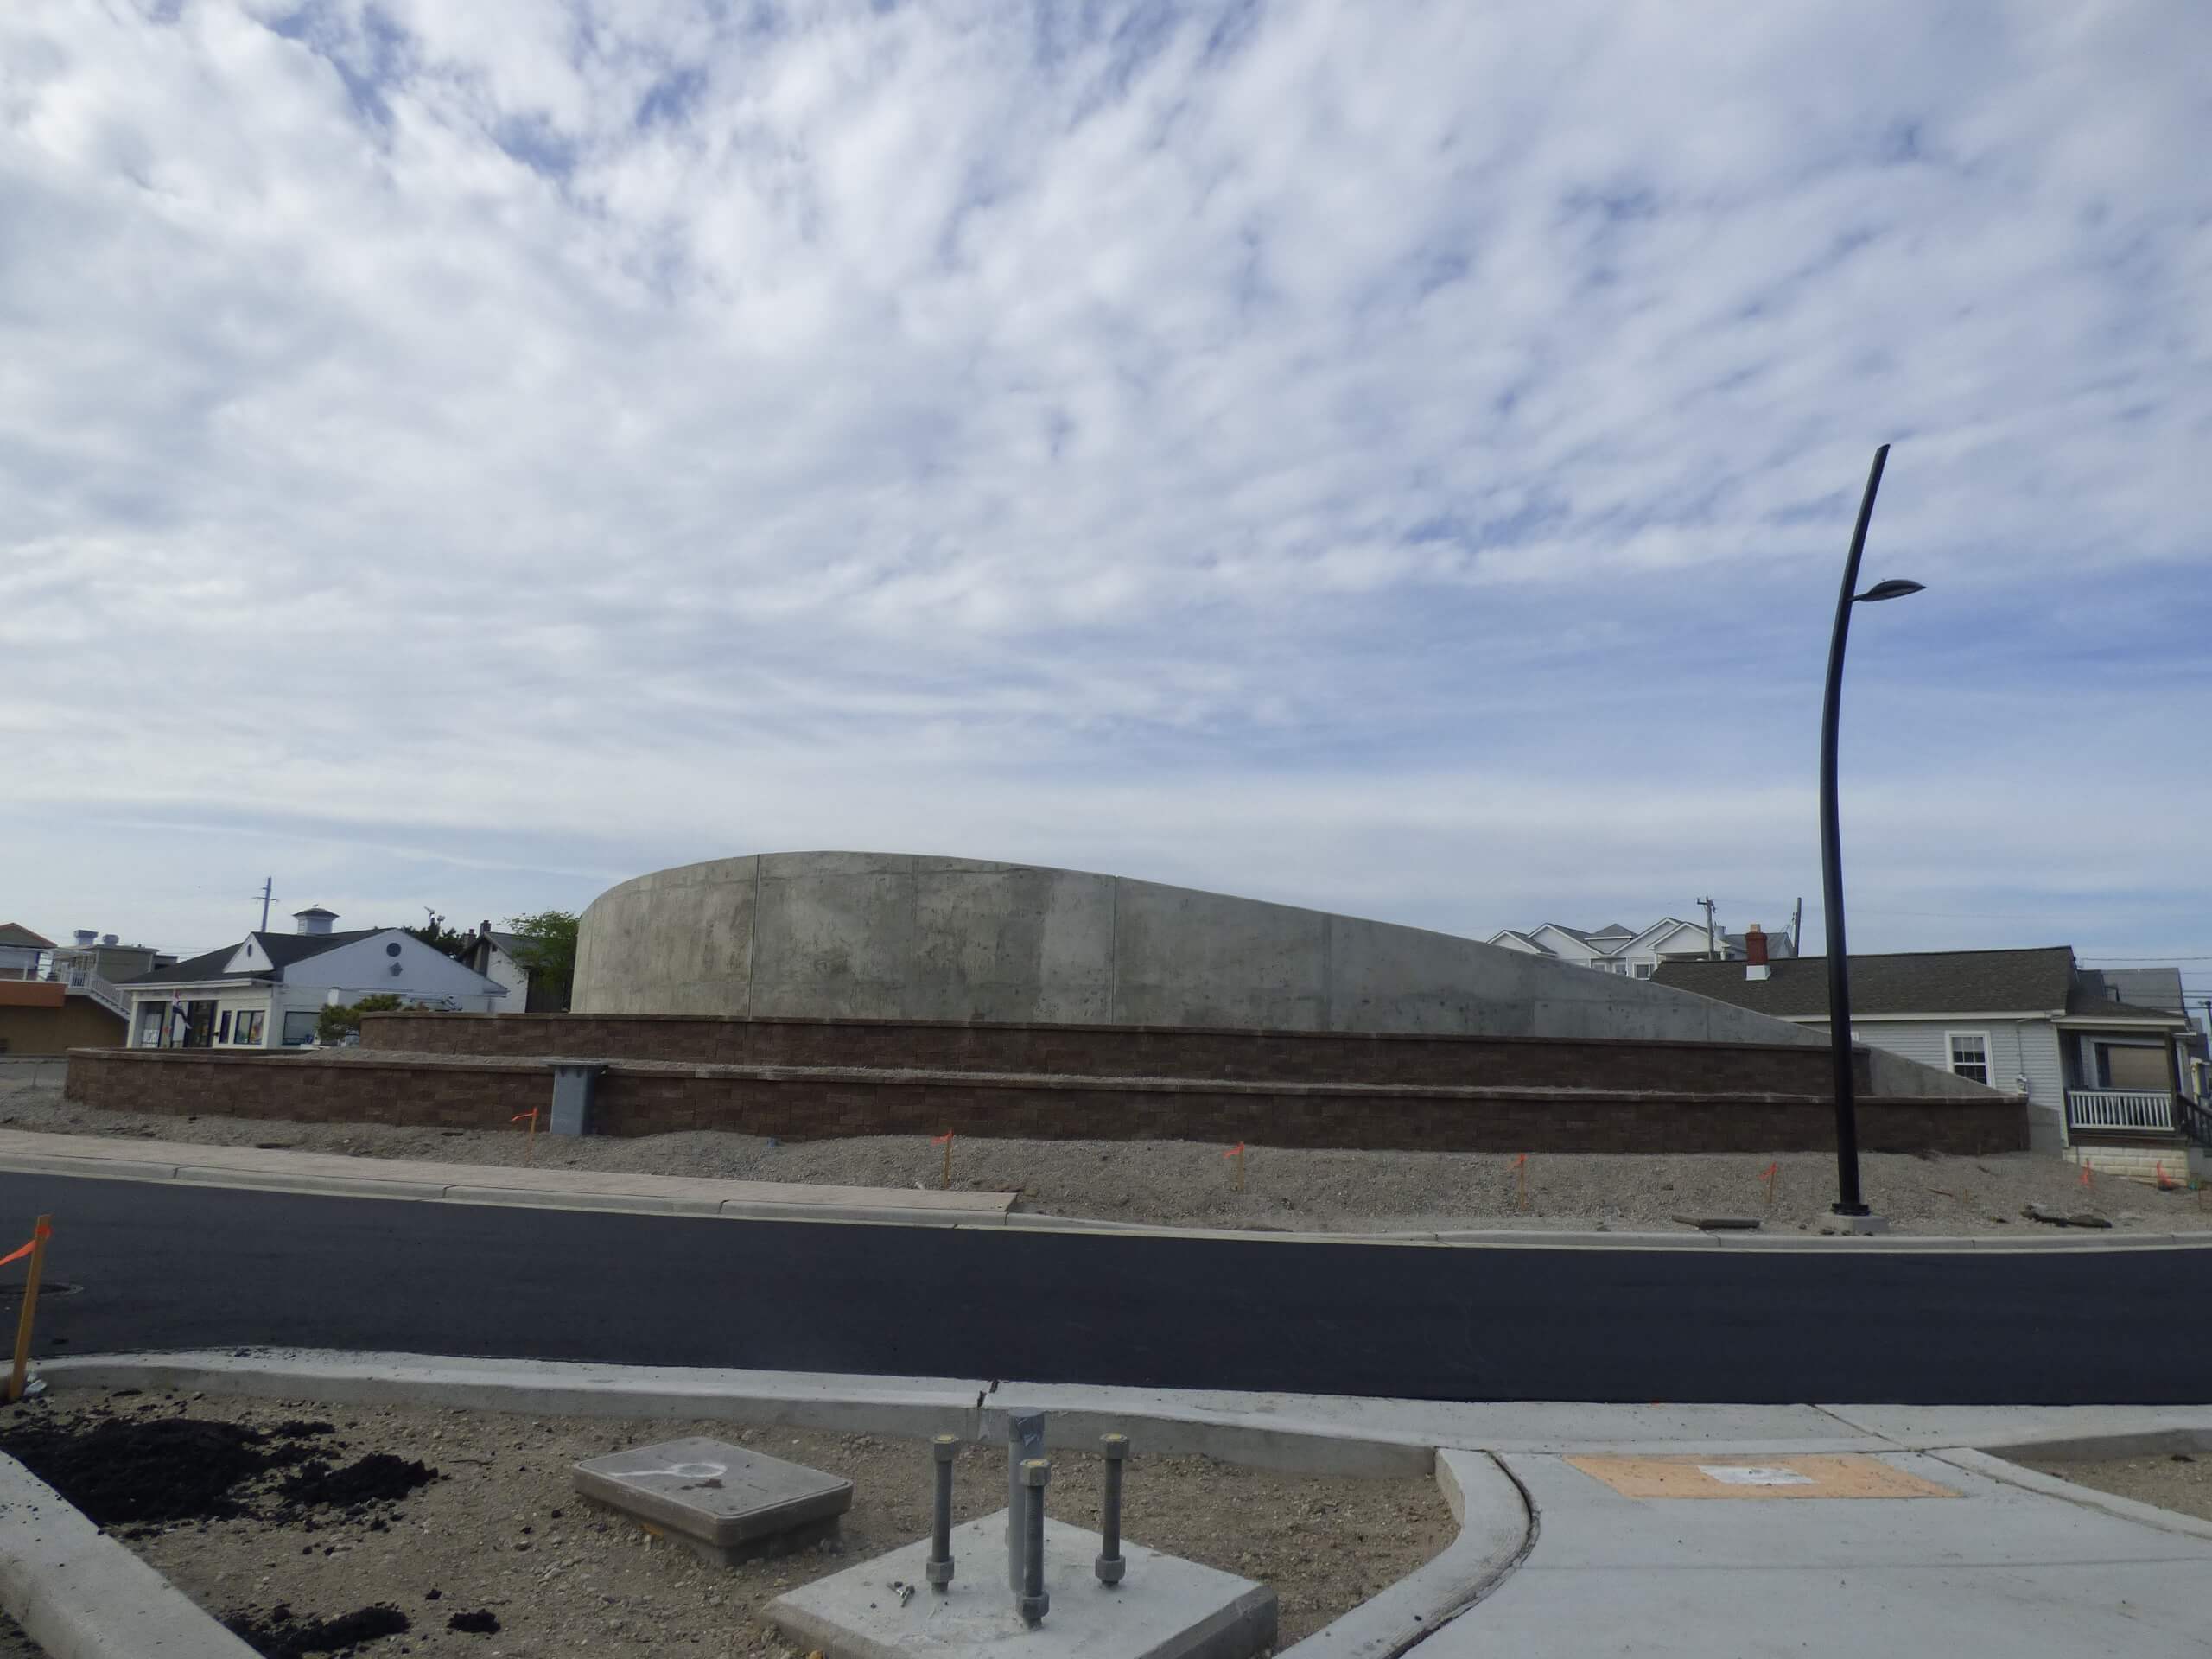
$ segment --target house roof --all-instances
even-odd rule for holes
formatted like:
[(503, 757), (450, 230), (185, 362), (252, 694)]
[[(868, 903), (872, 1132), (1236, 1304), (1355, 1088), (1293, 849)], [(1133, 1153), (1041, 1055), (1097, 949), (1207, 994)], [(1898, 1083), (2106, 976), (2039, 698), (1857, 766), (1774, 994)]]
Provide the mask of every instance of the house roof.
[(1548, 956), (1554, 954), (1546, 946), (1526, 932), (1512, 929), (1503, 929), (1490, 941), (1494, 944), (1497, 938), (1510, 938), (1520, 941), (1533, 950)]
[(1615, 922), (1583, 937), (1592, 939), (1618, 938), (1633, 938), (1638, 936), (1635, 931), (1618, 923)]
[(56, 948), (54, 942), (18, 924), (8, 922), (0, 924), (0, 947), (14, 947), (42, 950)]
[(389, 930), (367, 929), (318, 935), (280, 934), (257, 931), (248, 936), (262, 948), (273, 969), (231, 973), (227, 965), (241, 947), (238, 943), (179, 962), (173, 965), (118, 982), (121, 985), (133, 987), (227, 979), (247, 982), (268, 980), (294, 963), (372, 937)]
[[(1936, 952), (1851, 957), (1850, 988), (1853, 1012), (1863, 1014), (1926, 1014), (2059, 1010), (2068, 1008), (2075, 981), (2071, 947), (2058, 946), (2029, 950)], [(1827, 1013), (1827, 976), (1825, 957), (1796, 957), (1775, 960), (1765, 981), (1749, 980), (1742, 962), (1667, 961), (1659, 964), (1654, 982), (1772, 1016), (1822, 1016)]]
[[(2069, 1017), (2181, 1020), (2184, 1018), (2178, 1011), (2128, 1003), (2121, 999), (2107, 974), (2095, 970), (2079, 970), (2069, 997), (2067, 1010)], [(2174, 976), (2178, 985), (2178, 971)]]
[(2181, 969), (2173, 966), (2106, 969), (2100, 970), (2103, 982), (2115, 991), (2120, 1000), (2135, 1007), (2183, 1013), (2185, 1009)]
[(267, 974), (229, 974), (226, 967), (239, 948), (236, 944), (180, 961), (169, 966), (117, 982), (119, 986), (129, 987), (191, 982), (225, 978), (254, 980), (269, 978)]

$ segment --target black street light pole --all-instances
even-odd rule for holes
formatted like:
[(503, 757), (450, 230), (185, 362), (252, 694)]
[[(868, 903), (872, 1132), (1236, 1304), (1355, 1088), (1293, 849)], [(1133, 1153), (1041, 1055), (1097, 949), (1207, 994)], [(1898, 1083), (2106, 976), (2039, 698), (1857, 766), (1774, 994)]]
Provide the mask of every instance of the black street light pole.
[(1843, 1217), (1864, 1217), (1872, 1213), (1861, 1196), (1858, 1158), (1846, 931), (1840, 858), (1837, 779), (1837, 756), (1841, 682), (1851, 609), (1856, 601), (1876, 602), (1922, 591), (1922, 584), (1901, 580), (1885, 581), (1862, 594), (1855, 591), (1865, 541), (1890, 446), (1884, 444), (1875, 452), (1853, 536), (1837, 607), (1827, 667), (1822, 721), (1820, 791), (1822, 867), (1830, 1028), (1834, 1084), (1839, 1193), (1833, 1212)]

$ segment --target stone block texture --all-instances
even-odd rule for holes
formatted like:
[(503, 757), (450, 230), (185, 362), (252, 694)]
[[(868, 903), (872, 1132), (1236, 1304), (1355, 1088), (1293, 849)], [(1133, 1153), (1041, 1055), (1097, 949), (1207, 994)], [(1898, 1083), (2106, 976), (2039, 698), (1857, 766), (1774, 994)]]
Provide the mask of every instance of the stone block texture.
[[(612, 1057), (597, 1088), (594, 1130), (620, 1135), (716, 1128), (792, 1140), (871, 1135), (1192, 1141), (1285, 1147), (1455, 1151), (1618, 1152), (1819, 1150), (1832, 1144), (1833, 1110), (1811, 1078), (1788, 1074), (1780, 1051), (1715, 1045), (1598, 1045), (1461, 1039), (1459, 1052), (1427, 1040), (1344, 1042), (1314, 1050), (1262, 1033), (1153, 1033), (1094, 1028), (1019, 1027), (1002, 1032), (1022, 1066), (989, 1043), (997, 1028), (837, 1022), (610, 1021), (592, 1016), (592, 1036), (674, 1033), (678, 1046), (728, 1042), (735, 1058)], [(363, 1052), (342, 1057), (130, 1050), (73, 1052), (66, 1092), (84, 1105), (137, 1111), (486, 1128), (551, 1100), (552, 1071), (542, 1058)], [(2024, 1103), (1985, 1090), (1980, 1097), (1871, 1098), (1861, 1103), (1860, 1141), (1869, 1150), (1990, 1153), (2025, 1147)], [(542, 1030), (545, 1017), (432, 1016), (422, 1023), (458, 1031)], [(767, 1027), (763, 1052), (746, 1049), (758, 1025)]]

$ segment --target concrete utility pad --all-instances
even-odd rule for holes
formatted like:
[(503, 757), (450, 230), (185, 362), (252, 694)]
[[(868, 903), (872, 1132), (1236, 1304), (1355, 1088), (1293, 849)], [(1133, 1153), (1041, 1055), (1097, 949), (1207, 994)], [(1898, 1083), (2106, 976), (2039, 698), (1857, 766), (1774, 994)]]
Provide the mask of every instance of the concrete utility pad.
[(1738, 1456), (1680, 1456), (1650, 1457), (1569, 1456), (1565, 1461), (1628, 1497), (1640, 1499), (1713, 1498), (1948, 1498), (1960, 1493), (1866, 1455), (1843, 1454), (1748, 1458)]
[[(1034, 1630), (1024, 1624), (1007, 1586), (1006, 1510), (954, 1529), (951, 1537), (957, 1576), (945, 1592), (935, 1592), (924, 1583), (930, 1544), (923, 1541), (779, 1597), (765, 1610), (767, 1617), (803, 1648), (818, 1649), (830, 1659), (887, 1659), (979, 1652), (1049, 1659), (1249, 1659), (1274, 1645), (1278, 1600), (1273, 1588), (1122, 1541), (1127, 1580), (1111, 1590), (1097, 1583), (1091, 1567), (1102, 1542), (1098, 1534), (1047, 1518), (1046, 1544), (1050, 1612)], [(893, 1583), (919, 1586), (903, 1602)]]
[(712, 1439), (696, 1437), (648, 1445), (581, 1463), (575, 1467), (574, 1484), (578, 1494), (626, 1513), (722, 1565), (804, 1547), (832, 1535), (853, 1500), (853, 1484), (844, 1478)]

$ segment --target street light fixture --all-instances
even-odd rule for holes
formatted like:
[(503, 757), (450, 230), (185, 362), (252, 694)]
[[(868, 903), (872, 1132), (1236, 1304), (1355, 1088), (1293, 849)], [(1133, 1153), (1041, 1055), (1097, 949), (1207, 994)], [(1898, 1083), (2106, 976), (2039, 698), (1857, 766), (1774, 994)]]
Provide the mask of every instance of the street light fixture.
[(1890, 446), (1883, 444), (1875, 452), (1853, 535), (1838, 601), (1827, 667), (1822, 722), (1820, 798), (1824, 906), (1831, 1042), (1834, 1084), (1839, 1195), (1832, 1211), (1841, 1217), (1865, 1217), (1872, 1212), (1861, 1197), (1856, 1135), (1853, 1052), (1837, 791), (1837, 750), (1842, 673), (1852, 605), (1878, 602), (1923, 591), (1921, 583), (1900, 579), (1885, 580), (1862, 593), (1855, 592), (1865, 540)]

